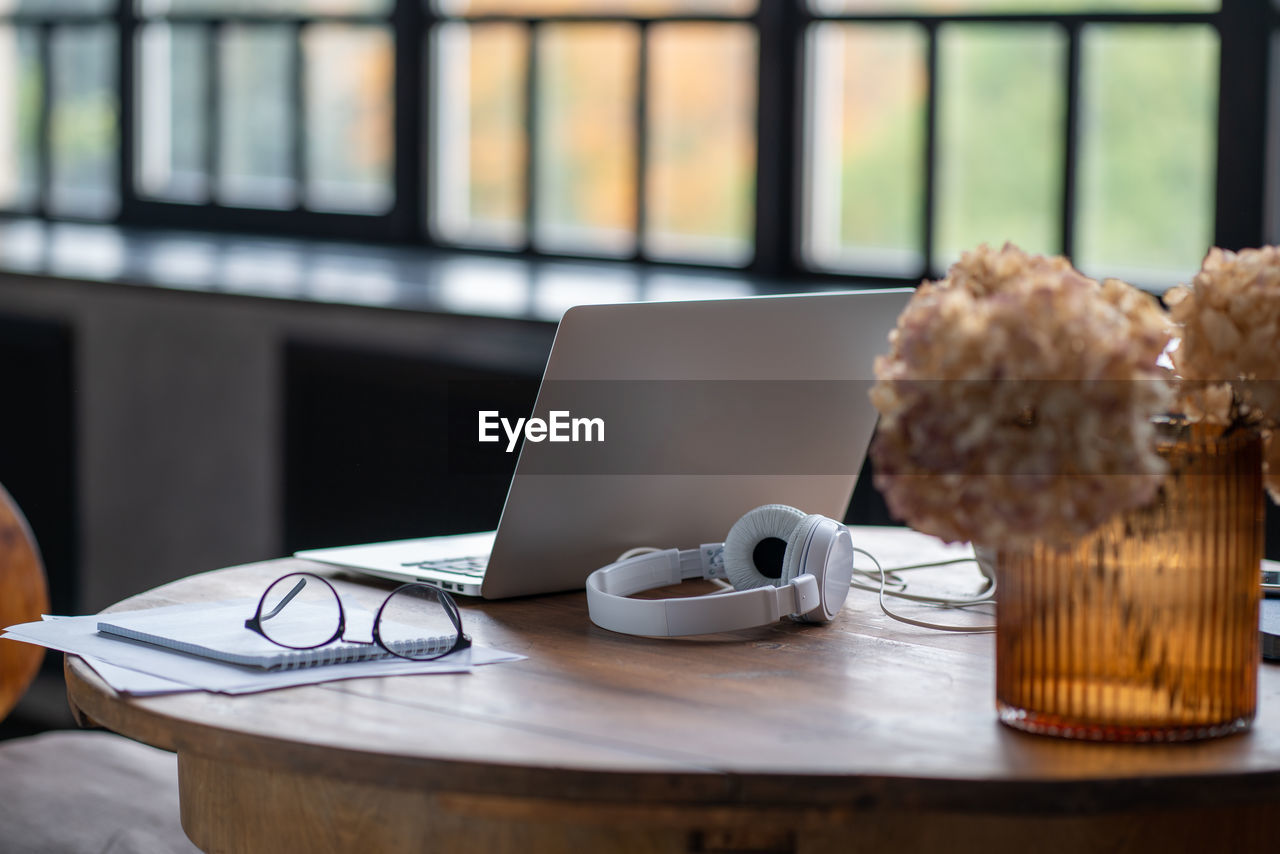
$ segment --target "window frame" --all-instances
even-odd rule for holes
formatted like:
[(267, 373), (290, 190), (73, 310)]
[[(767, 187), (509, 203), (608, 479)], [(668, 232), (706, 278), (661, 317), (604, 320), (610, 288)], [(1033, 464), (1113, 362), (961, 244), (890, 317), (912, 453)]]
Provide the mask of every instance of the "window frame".
[[(757, 43), (755, 212), (750, 261), (740, 269), (750, 274), (806, 282), (849, 281), (889, 285), (912, 284), (939, 272), (930, 268), (936, 207), (938, 30), (944, 25), (1033, 23), (1059, 26), (1068, 37), (1064, 74), (1066, 101), (1061, 233), (1062, 248), (1069, 254), (1074, 242), (1082, 31), (1090, 24), (1187, 24), (1213, 27), (1219, 38), (1219, 60), (1214, 242), (1230, 249), (1262, 244), (1268, 232), (1268, 133), (1272, 37), (1280, 30), (1280, 12), (1267, 0), (1222, 0), (1219, 10), (1200, 12), (1139, 12), (931, 14), (886, 12), (818, 13), (801, 0), (761, 0), (751, 15), (446, 15), (421, 0), (395, 0), (387, 13), (342, 15), (142, 14), (135, 0), (113, 0), (102, 13), (0, 12), (0, 25), (31, 26), (37, 30), (43, 83), (38, 130), (38, 189), (36, 209), (0, 210), (0, 216), (38, 216), (55, 221), (84, 219), (47, 209), (51, 179), (51, 33), (59, 27), (115, 22), (117, 41), (119, 207), (112, 223), (129, 226), (278, 234), (405, 244), (535, 258), (602, 257), (541, 249), (531, 242), (536, 191), (534, 184), (537, 52), (530, 49), (527, 69), (525, 241), (512, 251), (439, 239), (430, 229), (432, 141), (429, 137), (433, 66), (430, 32), (444, 23), (516, 22), (534, 30), (554, 23), (624, 22), (640, 30), (635, 127), (637, 250), (624, 260), (678, 268), (723, 269), (727, 266), (648, 257), (644, 248), (647, 100), (646, 72), (648, 33), (654, 25), (669, 22), (742, 22), (753, 28)], [(318, 212), (301, 207), (279, 210), (159, 200), (141, 195), (135, 181), (139, 111), (137, 87), (141, 28), (151, 19), (198, 24), (216, 30), (233, 23), (283, 23), (295, 29), (293, 113), (296, 128), (305, 128), (301, 36), (307, 26), (325, 23), (374, 23), (390, 27), (394, 54), (392, 206), (385, 214)], [(889, 276), (850, 269), (820, 269), (805, 258), (805, 44), (811, 28), (839, 20), (854, 23), (904, 23), (923, 28), (926, 35), (927, 107), (922, 168), (924, 195), (920, 269)], [(218, 155), (216, 106), (207, 133), (210, 162)], [(305, 155), (298, 141), (292, 156), (295, 178), (304, 179)], [(216, 81), (217, 50), (208, 50), (209, 81)]]

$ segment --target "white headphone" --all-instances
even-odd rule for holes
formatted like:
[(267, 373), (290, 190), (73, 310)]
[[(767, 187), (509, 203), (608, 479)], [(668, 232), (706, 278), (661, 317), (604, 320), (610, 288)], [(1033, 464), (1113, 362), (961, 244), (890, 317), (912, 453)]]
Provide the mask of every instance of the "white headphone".
[[(706, 544), (697, 549), (632, 550), (617, 561), (592, 573), (585, 582), (590, 618), (597, 626), (621, 633), (654, 636), (680, 636), (739, 630), (768, 624), (787, 616), (803, 622), (822, 623), (830, 621), (845, 603), (853, 571), (853, 548), (849, 528), (832, 519), (775, 503), (751, 510), (732, 527), (724, 543)], [(644, 600), (626, 598), (635, 593), (696, 578), (730, 580), (736, 592), (681, 598)], [(629, 557), (637, 550), (647, 553)]]

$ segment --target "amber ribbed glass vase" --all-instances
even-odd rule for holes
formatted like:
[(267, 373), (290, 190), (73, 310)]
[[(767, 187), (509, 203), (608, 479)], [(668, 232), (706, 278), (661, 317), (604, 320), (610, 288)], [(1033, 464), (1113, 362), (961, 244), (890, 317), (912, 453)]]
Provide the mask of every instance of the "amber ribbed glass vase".
[(1119, 741), (1167, 741), (1214, 737), (1248, 728), (1255, 712), (1259, 652), (1258, 615), (1263, 537), (1261, 446), (1254, 432), (1171, 423), (1161, 425), (1161, 451), (1172, 471), (1152, 503), (1122, 514), (1069, 549), (1041, 545), (1018, 551), (1001, 550), (998, 558), (997, 705), (1002, 722), (1023, 730), (1062, 737)]

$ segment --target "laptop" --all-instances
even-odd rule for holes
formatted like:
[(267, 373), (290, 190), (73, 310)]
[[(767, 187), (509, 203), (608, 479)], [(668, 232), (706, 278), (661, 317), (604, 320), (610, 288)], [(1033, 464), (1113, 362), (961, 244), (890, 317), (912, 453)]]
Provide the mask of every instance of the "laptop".
[(868, 398), (875, 356), (887, 349), (887, 337), (913, 291), (905, 288), (708, 300), (575, 306), (566, 312), (559, 325), (532, 413), (476, 413), (477, 443), (487, 422), (489, 439), (504, 449), (524, 437), (497, 531), (296, 552), (298, 557), (392, 580), (425, 582), (453, 593), (491, 599), (583, 589), (587, 575), (632, 547), (685, 548), (720, 541), (742, 513), (765, 503), (782, 503), (841, 519), (847, 508), (875, 426), (876, 413)]

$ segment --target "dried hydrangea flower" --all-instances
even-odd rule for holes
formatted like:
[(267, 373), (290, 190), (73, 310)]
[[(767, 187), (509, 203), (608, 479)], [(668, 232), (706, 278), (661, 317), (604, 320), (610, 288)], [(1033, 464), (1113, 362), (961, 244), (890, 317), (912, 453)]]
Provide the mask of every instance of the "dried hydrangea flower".
[(1221, 424), (1241, 422), (1259, 427), (1267, 437), (1267, 486), (1274, 500), (1280, 501), (1280, 450), (1269, 436), (1280, 429), (1280, 249), (1274, 246), (1233, 252), (1215, 248), (1209, 252), (1190, 287), (1178, 286), (1165, 294), (1171, 317), (1178, 324), (1181, 340), (1171, 357), (1182, 382), (1180, 393), (1182, 407), (1190, 418)]
[(1156, 453), (1151, 419), (1164, 411), (1170, 399), (1165, 373), (1155, 363), (1171, 337), (1168, 319), (1154, 299), (1114, 279), (1101, 284), (1078, 273), (1065, 259), (1031, 255), (1009, 244), (997, 252), (985, 246), (965, 254), (942, 281), (921, 284), (890, 336), (890, 352), (876, 360), (877, 382), (870, 395), (882, 417), (873, 451), (877, 484), (893, 513), (916, 528), (949, 541), (968, 540), (999, 548), (1037, 541), (1070, 541), (1091, 531), (1117, 511), (1149, 501), (1168, 467)]

